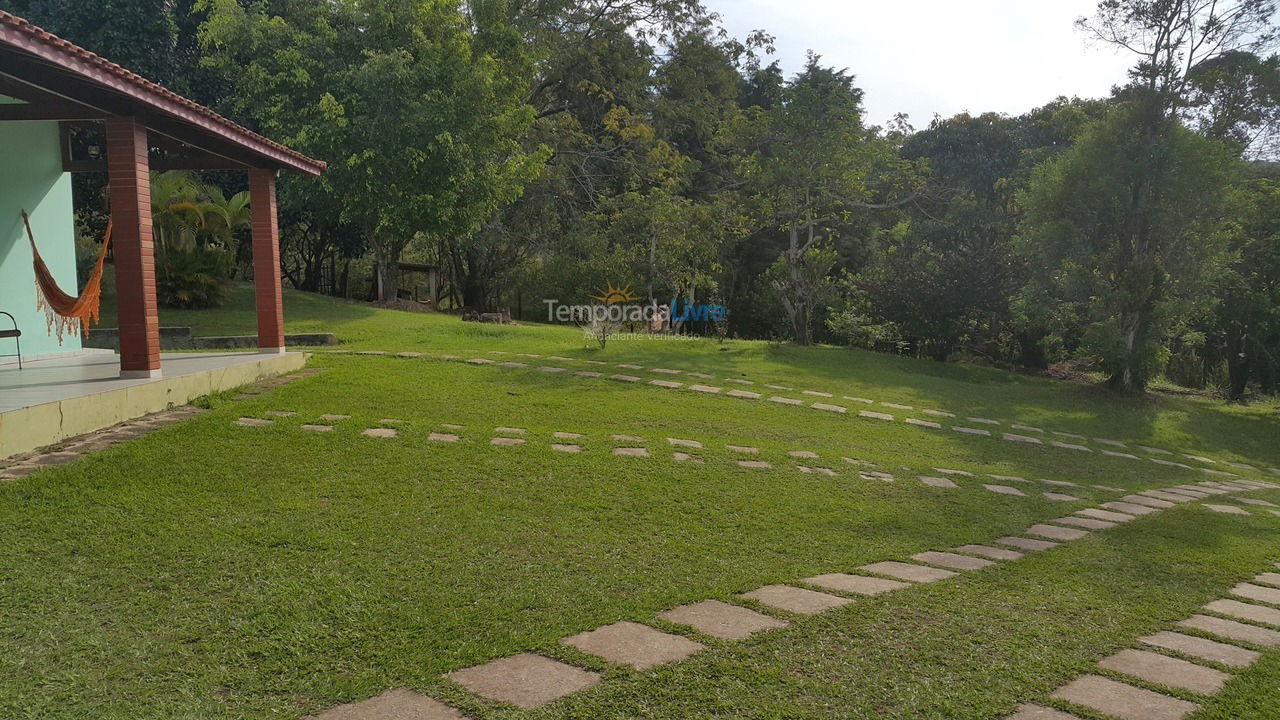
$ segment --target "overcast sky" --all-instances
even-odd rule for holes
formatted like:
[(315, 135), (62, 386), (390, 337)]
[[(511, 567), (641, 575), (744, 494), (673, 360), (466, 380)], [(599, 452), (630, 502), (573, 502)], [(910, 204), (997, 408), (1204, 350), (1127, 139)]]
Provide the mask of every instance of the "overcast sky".
[(789, 76), (802, 66), (807, 49), (819, 53), (827, 64), (850, 69), (865, 94), (869, 122), (883, 124), (897, 112), (907, 112), (914, 127), (924, 128), (936, 113), (945, 117), (964, 111), (975, 113), (994, 111), (1018, 114), (1061, 95), (1102, 96), (1123, 79), (1131, 58), (1088, 42), (1084, 34), (1074, 28), (1075, 18), (1093, 13), (1097, 0), (837, 0), (703, 0), (721, 16), (726, 29), (740, 39), (753, 29), (764, 29), (776, 37), (777, 57)]

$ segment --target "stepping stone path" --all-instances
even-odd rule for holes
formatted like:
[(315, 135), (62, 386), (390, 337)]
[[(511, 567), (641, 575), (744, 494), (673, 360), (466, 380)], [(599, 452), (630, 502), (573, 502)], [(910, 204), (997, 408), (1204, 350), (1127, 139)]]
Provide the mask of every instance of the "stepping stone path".
[(493, 432), (504, 435), (524, 435), (528, 432), (525, 428), (504, 427), (496, 427)]
[(1112, 522), (1126, 522), (1134, 519), (1134, 516), (1127, 514), (1093, 508), (1090, 508), (1078, 511), (1077, 510), (1076, 515), (1086, 517)]
[(1107, 529), (1115, 527), (1118, 523), (1089, 518), (1075, 517), (1071, 517), (1057, 518), (1051, 522), (1065, 524), (1092, 530)]
[(428, 436), (429, 440), (437, 442), (456, 443), (460, 440), (459, 435), (445, 433), (431, 432)]
[(953, 426), (952, 430), (959, 433), (984, 436), (991, 436), (991, 432), (987, 430), (958, 426)]
[(882, 575), (913, 582), (926, 583), (935, 582), (954, 577), (956, 573), (940, 569), (900, 562), (888, 561), (858, 567), (862, 571)]
[(1052, 492), (1044, 492), (1043, 496), (1048, 499), (1053, 501), (1066, 502), (1078, 501), (1080, 498), (1067, 494)]
[(697, 456), (691, 454), (680, 452), (673, 452), (673, 460), (677, 462), (688, 462), (696, 464), (704, 464), (703, 460)]
[(769, 585), (750, 592), (744, 593), (742, 597), (754, 600), (770, 607), (789, 612), (806, 615), (814, 615), (830, 609), (850, 604), (854, 600), (824, 593), (785, 585)]
[(799, 459), (817, 459), (819, 455), (811, 451), (797, 450), (799, 451), (788, 451), (788, 456)]
[(671, 445), (690, 448), (699, 449), (703, 448), (703, 444), (698, 441), (673, 438), (667, 438), (667, 442)]
[(889, 414), (871, 411), (864, 411), (859, 411), (859, 416), (866, 418), (892, 422), (894, 420), (894, 416)]
[(887, 402), (882, 402), (881, 404), (886, 407), (899, 410), (908, 411), (914, 410), (913, 406)]
[(873, 577), (840, 573), (832, 573), (805, 578), (800, 581), (807, 584), (847, 593), (862, 595), (874, 596), (904, 588), (909, 587), (910, 583)]
[(600, 682), (600, 675), (534, 654), (525, 653), (450, 673), (446, 677), (480, 696), (494, 701), (506, 703), (525, 709), (533, 709)]
[(995, 542), (1028, 551), (1042, 551), (1057, 547), (1058, 543), (1044, 540), (1039, 540), (1014, 536), (998, 538)]
[(1090, 531), (1081, 529), (1067, 528), (1045, 524), (1036, 524), (1029, 527), (1026, 532), (1030, 534), (1061, 541), (1068, 541), (1080, 539), (1088, 536)]
[(674, 389), (682, 387), (682, 383), (662, 380), (652, 380), (649, 384), (661, 387)]
[(809, 390), (803, 390), (802, 394), (813, 396), (826, 398), (830, 398), (834, 397), (831, 393)]
[(769, 397), (769, 401), (772, 402), (781, 404), (799, 406), (803, 405), (803, 401), (796, 399), (788, 398), (777, 396)]
[(726, 392), (727, 396), (746, 399), (760, 399), (761, 394), (755, 392), (735, 389), (731, 389)]
[(947, 478), (924, 476), (920, 476), (919, 479), (923, 484), (934, 487), (943, 488), (957, 488), (958, 486), (954, 482)]
[(1087, 675), (1055, 691), (1051, 697), (1086, 707), (1103, 714), (1127, 720), (1180, 720), (1198, 709), (1198, 705), (1095, 675)]
[(1280, 610), (1227, 599), (1220, 599), (1209, 603), (1204, 606), (1205, 610), (1237, 619), (1245, 620), (1273, 626), (1280, 626)]
[(334, 426), (313, 424), (304, 424), (299, 427), (304, 431), (319, 432), (330, 432), (334, 430)]
[(691, 385), (687, 388), (692, 391), (713, 394), (717, 394), (722, 392), (723, 388), (715, 386), (701, 385)]
[(1097, 663), (1101, 668), (1127, 675), (1159, 685), (1177, 688), (1200, 694), (1209, 695), (1217, 693), (1231, 676), (1226, 673), (1189, 662), (1142, 650), (1125, 649)]
[(912, 556), (913, 560), (935, 566), (956, 570), (979, 570), (994, 565), (993, 561), (953, 553), (929, 551), (916, 554)]
[(493, 437), (490, 442), (493, 446), (512, 447), (525, 444), (525, 440), (521, 438), (499, 437)]
[(1102, 508), (1132, 515), (1145, 515), (1155, 513), (1156, 509), (1143, 505), (1126, 502), (1107, 502), (1100, 505), (1101, 509)]
[(550, 447), (553, 451), (574, 454), (582, 453), (582, 447), (578, 445), (553, 443)]
[(736, 462), (740, 467), (755, 469), (771, 469), (772, 465), (768, 462), (764, 461), (748, 460), (740, 460)]
[(264, 419), (247, 417), (242, 417), (237, 420), (233, 424), (246, 427), (259, 427), (271, 425), (272, 421)]
[(620, 434), (614, 434), (610, 437), (616, 441), (630, 442), (637, 443), (645, 442), (645, 438), (636, 436)]
[(983, 545), (971, 544), (954, 548), (955, 552), (981, 556), (997, 560), (1003, 560), (1007, 561), (1021, 559), (1025, 554), (1011, 550)]
[(1248, 599), (1276, 605), (1280, 605), (1280, 589), (1265, 587), (1248, 583), (1240, 583), (1231, 589), (1231, 594)]
[(995, 493), (1014, 496), (1025, 496), (1025, 493), (1018, 489), (1010, 486), (997, 485), (991, 484), (984, 484), (983, 487), (988, 490)]
[(730, 451), (745, 454), (758, 454), (761, 450), (757, 447), (730, 445), (725, 445), (726, 449)]
[(433, 699), (406, 689), (397, 689), (363, 701), (331, 708), (313, 719), (315, 720), (466, 720), (465, 716), (456, 710)]
[(932, 429), (940, 429), (943, 427), (940, 423), (914, 418), (905, 418), (905, 422), (909, 424)]
[(1144, 644), (1178, 652), (1185, 655), (1234, 668), (1245, 668), (1251, 666), (1261, 657), (1261, 653), (1227, 644), (1174, 632), (1163, 631), (1138, 639)]
[(397, 435), (397, 431), (389, 428), (372, 428), (362, 431), (361, 435), (373, 438), (395, 438)]
[(297, 415), (297, 413), (292, 411), (287, 411), (271, 410), (266, 412), (263, 414), (274, 417), (283, 418), (292, 417)]
[(562, 642), (586, 653), (600, 657), (610, 662), (629, 666), (637, 671), (683, 660), (704, 649), (703, 645), (684, 637), (663, 632), (645, 625), (624, 621), (566, 638)]
[(553, 437), (557, 439), (579, 439), (584, 438), (587, 436), (580, 433), (557, 431), (553, 433)]
[(815, 409), (842, 414), (848, 412), (845, 407), (836, 405), (821, 403), (815, 403), (810, 406)]
[(1217, 513), (1243, 515), (1249, 515), (1250, 513), (1246, 510), (1237, 506), (1203, 503), (1202, 506)]
[(701, 602), (677, 607), (659, 614), (660, 618), (672, 623), (691, 627), (706, 635), (726, 640), (742, 640), (760, 631), (784, 628), (789, 623), (749, 609), (715, 600)]
[(330, 422), (350, 419), (352, 416), (345, 414), (322, 414), (319, 419)]
[(1266, 647), (1280, 647), (1280, 632), (1230, 620), (1201, 615), (1193, 615), (1192, 617), (1178, 623), (1178, 627), (1197, 630), (1228, 640)]
[(650, 457), (650, 453), (646, 448), (638, 447), (621, 447), (612, 449), (613, 456), (626, 457), (633, 457), (646, 458)]

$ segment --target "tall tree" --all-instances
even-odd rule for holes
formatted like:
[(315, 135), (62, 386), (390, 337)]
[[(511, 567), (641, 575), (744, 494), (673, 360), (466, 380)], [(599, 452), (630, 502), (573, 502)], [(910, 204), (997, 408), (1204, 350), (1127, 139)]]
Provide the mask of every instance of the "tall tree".
[(296, 0), (270, 0), (247, 10), (234, 0), (210, 0), (210, 15), (202, 33), (210, 61), (236, 82), (235, 109), (304, 151), (329, 160), (330, 172), (299, 193), (312, 202), (337, 203), (341, 222), (361, 229), (377, 260), (380, 299), (395, 299), (398, 285), (398, 262), (407, 245), (416, 239), (438, 240), (470, 235), (500, 207), (512, 201), (540, 170), (546, 153), (520, 144), (535, 115), (523, 98), (532, 66), (518, 35), (509, 23), (502, 1), (463, 4), (458, 0), (342, 0), (320, 4)]
[[(1193, 219), (1192, 206), (1176, 209), (1167, 201), (1184, 175), (1177, 164), (1186, 145), (1179, 122), (1190, 104), (1192, 79), (1198, 69), (1229, 52), (1262, 50), (1275, 40), (1276, 30), (1271, 23), (1277, 5), (1271, 0), (1102, 0), (1093, 19), (1081, 19), (1078, 25), (1100, 41), (1125, 49), (1138, 57), (1130, 73), (1130, 84), (1119, 92), (1126, 109), (1113, 115), (1092, 139), (1125, 144), (1109, 148), (1127, 161), (1095, 168), (1103, 174), (1099, 186), (1110, 185), (1126, 204), (1106, 230), (1111, 236), (1104, 264), (1112, 272), (1111, 293), (1114, 341), (1107, 356), (1111, 387), (1128, 393), (1145, 389), (1154, 354), (1161, 340), (1155, 316), (1158, 307), (1168, 298), (1170, 262), (1167, 251), (1177, 246), (1182, 234), (1168, 225), (1178, 218)], [(1080, 152), (1075, 160), (1083, 161), (1096, 147)]]

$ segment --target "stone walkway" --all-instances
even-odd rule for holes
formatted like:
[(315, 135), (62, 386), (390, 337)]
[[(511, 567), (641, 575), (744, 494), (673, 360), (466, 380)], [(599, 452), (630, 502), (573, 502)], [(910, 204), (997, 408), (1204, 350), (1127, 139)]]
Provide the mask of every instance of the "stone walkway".
[[(726, 600), (709, 599), (678, 606), (657, 614), (655, 620), (681, 630), (677, 633), (643, 622), (622, 620), (563, 638), (560, 643), (605, 662), (641, 671), (681, 661), (706, 650), (710, 641), (736, 643), (764, 633), (785, 631), (795, 618), (820, 614), (857, 602), (858, 598), (907, 590), (917, 585), (944, 582), (1000, 564), (1015, 562), (1030, 552), (1043, 552), (1176, 505), (1195, 502), (1208, 495), (1245, 490), (1205, 487), (1204, 493), (1173, 486), (1129, 495), (1131, 514), (1116, 509), (1086, 508), (1066, 517), (1033, 524), (1022, 534), (994, 539), (990, 544), (969, 544), (917, 553), (906, 560), (886, 560), (759, 587)], [(1204, 612), (1179, 624), (1179, 629), (1140, 639), (1146, 649), (1127, 649), (1101, 660), (1098, 667), (1106, 673), (1201, 695), (1215, 694), (1231, 678), (1228, 671), (1250, 666), (1259, 656), (1251, 647), (1280, 647), (1280, 632), (1259, 626), (1280, 623), (1280, 609), (1254, 603), (1280, 604), (1280, 573), (1266, 572), (1231, 590), (1234, 596), (1205, 605)], [(604, 681), (602, 674), (534, 653), (521, 653), (448, 673), (445, 678), (483, 699), (526, 709), (538, 708)], [(1120, 682), (1106, 675), (1087, 675), (1059, 689), (1051, 698), (1066, 708), (1077, 706), (1127, 720), (1177, 720), (1199, 707), (1196, 703)], [(440, 718), (461, 718), (454, 709), (406, 690), (392, 690), (381, 696), (321, 713), (316, 720)], [(1023, 705), (1011, 720), (1076, 720), (1077, 716), (1039, 705)], [(702, 448), (701, 442), (668, 437), (671, 447)], [(759, 448), (732, 445), (737, 454), (756, 455)], [(797, 450), (791, 454), (810, 460), (809, 451)], [(404, 712), (383, 711), (406, 702)], [(1198, 664), (1164, 652), (1176, 653), (1207, 664)], [(948, 470), (948, 476), (971, 475), (965, 471)], [(510, 434), (527, 434), (523, 429), (507, 428)]]
[[(1239, 473), (1219, 468), (1226, 466), (1238, 471), (1264, 472), (1280, 476), (1280, 468), (1261, 468), (1247, 463), (1220, 461), (1195, 453), (1185, 453), (1107, 438), (1091, 438), (1081, 434), (1047, 429), (1027, 424), (975, 416), (960, 417), (960, 424), (948, 425), (933, 419), (901, 417), (903, 424), (925, 430), (944, 430), (948, 428), (958, 433), (1000, 439), (1027, 447), (1043, 447), (1090, 453), (1126, 461), (1147, 461), (1162, 466), (1201, 471), (1215, 476), (1238, 477)], [(668, 368), (649, 368), (633, 363), (616, 363), (615, 367), (633, 372), (645, 371), (663, 376), (647, 382), (656, 387), (752, 400), (766, 400), (778, 405), (803, 406), (826, 412), (848, 414), (848, 406), (827, 402), (809, 402), (802, 398), (773, 395), (766, 398), (761, 393), (737, 390), (724, 391), (723, 387), (699, 383), (683, 383), (670, 378), (681, 375), (715, 381), (715, 376), (686, 369)], [(910, 405), (805, 388), (797, 393), (811, 398), (840, 399), (867, 405), (875, 405), (905, 413), (917, 412), (932, 418), (958, 419), (958, 413), (934, 408), (920, 408)], [(452, 355), (436, 355), (436, 359), (461, 361), (474, 365), (496, 365), (510, 368), (540, 370), (545, 373), (567, 372), (569, 368), (545, 365), (534, 367), (522, 362), (497, 362), (483, 357), (463, 358)], [(607, 377), (614, 380), (635, 383), (645, 382), (644, 378), (631, 374), (607, 374), (589, 371), (571, 373), (579, 377), (598, 378)], [(854, 414), (861, 418), (885, 422), (896, 422), (900, 416), (886, 412), (861, 410)], [(568, 363), (612, 364), (600, 361), (578, 360), (561, 356), (541, 356), (534, 353), (520, 353), (519, 356)], [(334, 349), (330, 354), (390, 355), (382, 351), (366, 351), (359, 353)], [(726, 377), (721, 381), (749, 385), (756, 382), (742, 377)], [(786, 391), (794, 391), (786, 386), (763, 384), (767, 388)], [(399, 357), (424, 357), (422, 353), (398, 353)], [(1198, 463), (1191, 465), (1172, 458), (1178, 457)], [(1002, 432), (1001, 425), (1019, 432)], [(491, 354), (510, 354), (500, 351), (490, 351)], [(1088, 444), (1105, 446), (1097, 450)], [(1124, 451), (1132, 449), (1142, 454)]]
[[(1081, 720), (1073, 711), (1081, 710), (1123, 720), (1181, 720), (1200, 709), (1200, 699), (1218, 694), (1235, 673), (1251, 666), (1261, 658), (1261, 650), (1280, 647), (1280, 608), (1270, 606), (1280, 605), (1280, 574), (1265, 571), (1248, 583), (1240, 583), (1230, 593), (1252, 602), (1229, 598), (1211, 601), (1201, 608), (1205, 614), (1196, 614), (1175, 624), (1174, 628), (1137, 639), (1139, 647), (1123, 649), (1098, 661), (1097, 667), (1107, 675), (1087, 674), (1054, 691), (1049, 697), (1056, 707), (1024, 703), (1006, 720)], [(1160, 693), (1145, 686), (1166, 690)]]

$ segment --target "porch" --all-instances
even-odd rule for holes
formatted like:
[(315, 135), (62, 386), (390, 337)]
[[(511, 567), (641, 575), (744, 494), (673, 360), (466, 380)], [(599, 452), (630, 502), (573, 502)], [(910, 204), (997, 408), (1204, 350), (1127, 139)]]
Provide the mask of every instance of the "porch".
[(302, 368), (306, 358), (305, 353), (166, 353), (158, 356), (165, 368), (164, 377), (128, 378), (119, 376), (120, 357), (109, 350), (29, 362), (21, 371), (15, 366), (0, 366), (0, 459), (187, 402), (195, 398)]

